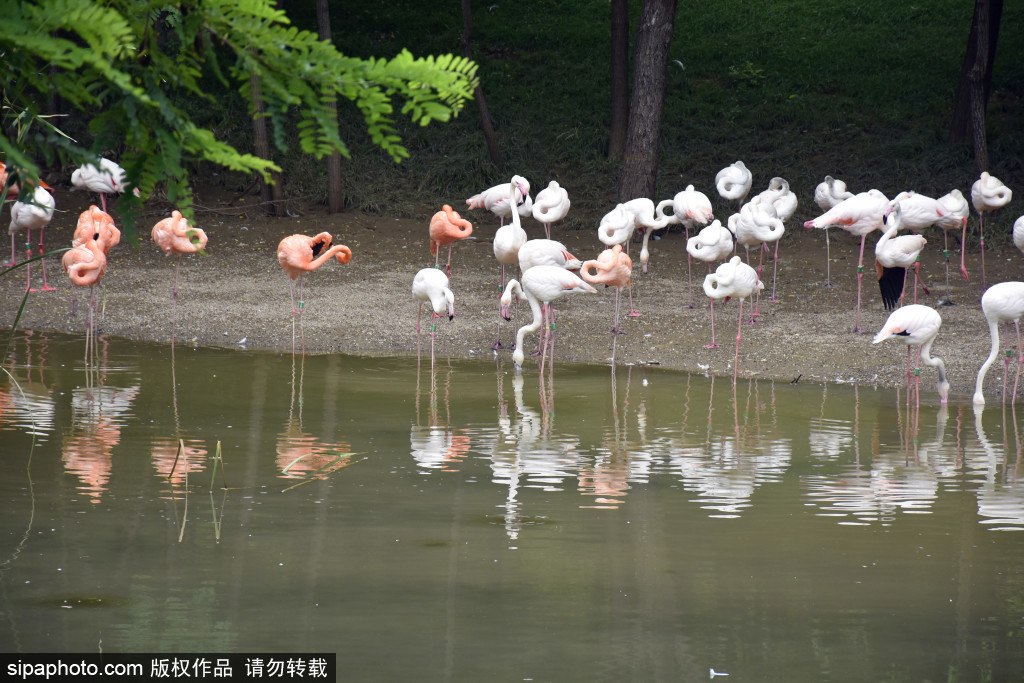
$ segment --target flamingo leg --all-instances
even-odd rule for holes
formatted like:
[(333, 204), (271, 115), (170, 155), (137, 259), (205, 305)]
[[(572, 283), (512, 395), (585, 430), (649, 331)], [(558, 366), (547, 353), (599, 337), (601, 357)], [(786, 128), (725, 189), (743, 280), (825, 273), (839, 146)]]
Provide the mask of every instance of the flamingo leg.
[(419, 363), (421, 351), (421, 318), (422, 312), (423, 302), (421, 302), (418, 308), (416, 325), (417, 339), (417, 358)]
[(435, 365), (435, 344), (436, 322), (437, 314), (432, 311), (431, 314), (431, 328), (430, 332), (431, 344), (431, 370), (434, 371)]
[[(46, 272), (45, 259), (41, 258), (40, 263), (40, 267), (42, 271), (43, 279), (43, 284), (42, 291), (53, 291), (56, 289), (48, 285)], [(40, 228), (39, 243), (39, 253), (41, 257), (44, 253), (43, 246), (43, 228)]]
[(740, 299), (739, 304), (739, 308), (738, 327), (736, 339), (736, 346), (734, 360), (734, 385), (736, 384), (738, 373), (738, 351), (741, 339), (743, 310), (743, 299)]
[(501, 319), (507, 314), (500, 302), (500, 298), (504, 291), (505, 282), (504, 273), (505, 266), (502, 263), (500, 268), (499, 297), (499, 316), (497, 326), (497, 340), (491, 347), (491, 349), (496, 351), (505, 348), (500, 342), (500, 333)]
[(1022, 344), (1021, 340), (1019, 320), (1014, 322), (1016, 330), (1017, 338), (1018, 355), (1017, 368), (1015, 379), (1013, 395), (1010, 403), (1015, 406), (1017, 391), (1021, 370), (1021, 364), (1024, 359), (1024, 350), (1022, 350)]
[(984, 212), (979, 212), (979, 225), (980, 245), (982, 276), (982, 291), (986, 290), (985, 256), (985, 247), (983, 229), (983, 220)]
[[(631, 283), (627, 286), (629, 290), (630, 311), (628, 314), (629, 317), (641, 317), (642, 314), (634, 310), (632, 291)], [(625, 250), (628, 256), (629, 252), (629, 244), (631, 240), (627, 239), (625, 243)]]
[[(689, 301), (686, 307), (691, 309), (696, 307), (693, 300), (692, 266), (692, 257), (688, 252), (687, 270), (688, 268), (688, 281)], [(689, 239), (689, 233), (688, 228), (684, 224), (684, 229), (687, 243)]]
[(771, 297), (769, 300), (770, 303), (778, 303), (781, 301), (777, 298), (776, 293), (777, 267), (779, 243), (777, 239), (775, 245), (773, 259), (773, 284)]
[(704, 348), (708, 349), (715, 348), (719, 348), (719, 346), (715, 340), (714, 312), (714, 299), (709, 297), (711, 314), (711, 318), (712, 340), (710, 345), (704, 345)]
[(919, 345), (918, 348), (917, 357), (915, 367), (915, 406), (916, 410), (919, 410), (920, 398), (920, 391), (919, 387), (920, 377), (920, 362), (921, 348)]
[[(26, 229), (26, 260), (31, 259), (31, 229)], [(27, 263), (26, 268), (27, 278), (26, 291), (36, 291), (31, 286), (31, 265)]]
[(944, 249), (945, 271), (945, 300), (941, 302), (941, 305), (946, 306), (953, 305), (953, 303), (950, 299), (949, 282), (949, 264), (950, 254), (948, 248), (948, 232), (943, 229), (944, 239)]
[(826, 278), (825, 287), (832, 287), (833, 285), (830, 279), (830, 244), (829, 239), (828, 228), (825, 228), (824, 231), (825, 235), (826, 251)]
[(448, 256), (448, 260), (446, 266), (446, 276), (450, 277), (450, 265), (453, 243), (450, 243), (449, 246)]
[[(763, 258), (764, 252), (767, 248), (767, 244), (762, 243), (762, 247), (759, 251), (759, 264), (757, 270), (757, 277), (758, 281), (761, 281), (761, 277), (763, 266)], [(760, 315), (759, 310), (759, 298), (760, 288), (755, 293), (755, 308), (751, 318), (750, 323), (757, 323), (756, 318)]]
[(863, 274), (863, 256), (866, 238), (866, 234), (862, 236), (857, 272), (858, 283), (857, 296), (857, 306), (854, 333), (869, 333), (869, 330), (861, 329), (859, 324), (860, 318), (861, 293)]
[(614, 335), (625, 333), (619, 329), (619, 308), (621, 293), (621, 287), (616, 287), (616, 298), (614, 318), (614, 323), (611, 332)]

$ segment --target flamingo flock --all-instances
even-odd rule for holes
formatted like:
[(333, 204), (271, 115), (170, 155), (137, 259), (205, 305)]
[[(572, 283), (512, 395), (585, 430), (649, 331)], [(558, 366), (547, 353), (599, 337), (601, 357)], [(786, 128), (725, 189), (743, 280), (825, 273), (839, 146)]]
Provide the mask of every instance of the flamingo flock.
[[(571, 207), (568, 190), (552, 179), (532, 200), (529, 180), (519, 175), (465, 199), (467, 211), (487, 211), (500, 219), (491, 244), (500, 269), (496, 351), (502, 350), (501, 325), (509, 319), (512, 301), (526, 301), (533, 320), (516, 328), (512, 359), (518, 369), (526, 362), (525, 336), (539, 331), (537, 353), (543, 366), (549, 352), (554, 355), (554, 303), (571, 293), (598, 293), (594, 285), (615, 288), (612, 334), (626, 334), (620, 325), (619, 308), (622, 289), (630, 290), (630, 317), (638, 317), (631, 292), (635, 281), (629, 244), (642, 233), (641, 272), (646, 275), (651, 258), (650, 241), (654, 233), (679, 223), (686, 232), (689, 307), (693, 307), (691, 258), (708, 263), (702, 288), (709, 301), (711, 343), (703, 348), (716, 349), (714, 304), (739, 299), (733, 366), (734, 381), (738, 377), (744, 301), (754, 299), (750, 322), (759, 318), (764, 252), (770, 251), (773, 263), (771, 304), (776, 303), (780, 243), (788, 220), (795, 214), (799, 200), (786, 179), (773, 176), (764, 190), (753, 194), (754, 175), (741, 160), (719, 170), (714, 183), (719, 197), (737, 209), (725, 220), (717, 220), (710, 198), (690, 183), (670, 199), (634, 198), (614, 205), (599, 221), (596, 244), (604, 247), (591, 260), (580, 259), (552, 234), (552, 226), (565, 219)], [(937, 368), (939, 400), (946, 402), (950, 387), (942, 360), (930, 354), (943, 321), (935, 309), (917, 303), (917, 285), (930, 295), (920, 278), (920, 255), (929, 242), (921, 233), (933, 227), (943, 230), (943, 253), (946, 265), (946, 299), (940, 305), (952, 305), (949, 296), (949, 231), (964, 244), (970, 207), (958, 188), (937, 199), (910, 191), (899, 192), (891, 201), (878, 189), (850, 192), (843, 181), (828, 175), (813, 193), (821, 215), (804, 222), (804, 227), (825, 230), (828, 255), (828, 228), (839, 227), (860, 239), (854, 333), (867, 333), (861, 325), (864, 257), (868, 234), (880, 233), (874, 250), (882, 304), (892, 314), (872, 340), (877, 344), (894, 337), (908, 346), (907, 381), (910, 386), (912, 347), (918, 348), (917, 376), (921, 365)], [(61, 258), (71, 284), (91, 289), (86, 352), (94, 326), (95, 287), (106, 273), (109, 252), (121, 240), (105, 196), (133, 189), (124, 170), (106, 158), (94, 165), (85, 165), (72, 173), (72, 186), (100, 194), (100, 206), (92, 205), (79, 216), (71, 247)], [(451, 273), (453, 245), (474, 235), (473, 225), (446, 203), (429, 222), (429, 244), (433, 263), (415, 273), (411, 294), (419, 304), (416, 327), (418, 349), (423, 304), (431, 308), (431, 363), (438, 320), (446, 314), (451, 322), (455, 317)], [(301, 335), (305, 276), (333, 259), (347, 264), (353, 256), (351, 248), (337, 243), (330, 233), (297, 234), (282, 238), (276, 254), (288, 281), (292, 305), (293, 354), (296, 350), (296, 327)], [(1018, 325), (1024, 314), (1024, 282), (1002, 282), (984, 291), (980, 306), (990, 329), (991, 351), (978, 372), (973, 402), (984, 405), (983, 382), (1000, 351), (999, 325), (1012, 322), (1016, 330), (1018, 365), (1013, 394), (1014, 398), (1024, 357)], [(16, 265), (15, 235), (26, 231), (26, 260), (32, 259), (31, 230), (39, 230), (39, 257), (43, 256), (42, 233), (54, 216), (55, 203), (47, 185), (19, 189), (4, 180), (7, 196), (13, 200), (9, 233), (13, 236), (11, 265)], [(204, 253), (208, 237), (176, 210), (153, 226), (152, 238), (164, 254), (177, 254), (172, 297), (177, 307), (179, 269), (183, 254)], [(1011, 201), (1012, 191), (990, 173), (982, 173), (971, 189), (971, 203), (978, 215), (983, 290), (986, 280), (984, 264), (984, 223)], [(529, 216), (543, 226), (545, 237), (531, 240), (521, 221)], [(1013, 225), (1013, 242), (1024, 254), (1024, 215)], [(909, 267), (915, 269), (914, 302), (904, 306)], [(1004, 397), (1012, 352), (1005, 352)], [(440, 250), (449, 246), (445, 268), (440, 267)], [(506, 281), (505, 266), (516, 266), (517, 274)], [(43, 263), (42, 291), (51, 291)], [(961, 255), (961, 276), (970, 279)], [(832, 286), (828, 259), (825, 286)], [(30, 270), (26, 290), (34, 291)], [(746, 259), (735, 253), (742, 244)]]

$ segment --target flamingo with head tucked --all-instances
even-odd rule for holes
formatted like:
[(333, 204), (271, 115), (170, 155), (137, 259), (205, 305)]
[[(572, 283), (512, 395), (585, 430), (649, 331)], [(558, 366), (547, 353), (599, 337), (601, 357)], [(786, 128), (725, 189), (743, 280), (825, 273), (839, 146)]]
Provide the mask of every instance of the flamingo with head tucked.
[(628, 254), (624, 253), (621, 245), (616, 244), (610, 248), (602, 251), (596, 260), (588, 260), (582, 264), (581, 273), (584, 280), (593, 285), (602, 285), (614, 287), (616, 291), (616, 296), (613, 328), (610, 330), (614, 334), (624, 334), (619, 328), (619, 307), (621, 291), (625, 286), (629, 285), (632, 269), (632, 262)]
[(104, 275), (107, 264), (107, 258), (99, 242), (101, 234), (95, 233), (91, 238), (65, 252), (62, 258), (62, 267), (75, 287), (90, 287), (90, 301), (86, 332), (86, 348), (85, 357), (88, 364), (94, 344), (94, 331), (93, 327), (95, 302), (94, 288)]
[(721, 264), (715, 272), (706, 276), (703, 287), (706, 295), (710, 298), (726, 300), (734, 297), (739, 299), (739, 312), (734, 363), (734, 384), (738, 375), (738, 351), (741, 339), (743, 301), (765, 288), (754, 269), (743, 262), (738, 255), (732, 257), (729, 262)]
[(546, 188), (537, 193), (532, 209), (533, 218), (544, 225), (546, 238), (550, 239), (550, 228), (551, 224), (563, 219), (568, 213), (571, 203), (566, 190), (556, 181), (552, 179)]
[[(760, 252), (757, 273), (759, 280), (762, 272), (764, 250), (769, 242), (778, 242), (785, 232), (785, 228), (774, 207), (770, 202), (759, 195), (741, 207), (739, 213), (731, 216), (728, 223), (731, 231), (735, 234), (737, 243), (745, 247), (748, 265), (750, 261), (749, 248), (764, 245)], [(755, 298), (755, 309), (752, 315), (752, 323), (759, 315), (759, 293)]]
[(715, 183), (719, 195), (728, 201), (738, 201), (740, 207), (752, 187), (752, 175), (742, 161), (737, 161), (722, 169), (716, 174)]
[(439, 267), (440, 246), (448, 245), (448, 260), (446, 266), (446, 275), (450, 277), (450, 266), (452, 247), (455, 241), (467, 238), (472, 234), (473, 226), (468, 220), (464, 219), (449, 205), (445, 204), (440, 211), (436, 212), (431, 219), (429, 226), (430, 244), (430, 253), (435, 256), (435, 268)]
[[(798, 205), (796, 194), (791, 191), (788, 181), (781, 177), (772, 177), (768, 188), (754, 198), (771, 205), (777, 217), (783, 224), (791, 218)], [(772, 291), (769, 301), (775, 303), (779, 302), (776, 293), (777, 267), (779, 246), (781, 239), (781, 234), (779, 239), (775, 240), (773, 259), (773, 282)]]
[(183, 254), (201, 253), (205, 255), (205, 248), (208, 242), (208, 237), (202, 229), (194, 227), (176, 208), (170, 216), (158, 221), (154, 226), (151, 233), (152, 239), (167, 256), (173, 253), (177, 254), (174, 279), (172, 290), (174, 316), (172, 320), (172, 344), (174, 337), (174, 329), (176, 325), (176, 309), (178, 297), (178, 281), (181, 259)]
[[(689, 255), (707, 263), (708, 275), (711, 275), (711, 264), (716, 261), (722, 261), (729, 258), (735, 248), (735, 235), (718, 220), (714, 220), (710, 225), (704, 228), (696, 235), (687, 240), (687, 251)], [(711, 314), (712, 342), (703, 348), (718, 348), (715, 338), (714, 313), (714, 298), (709, 296)]]
[[(351, 260), (352, 253), (350, 248), (340, 244), (332, 246), (333, 236), (327, 232), (322, 232), (312, 237), (300, 234), (291, 235), (281, 240), (278, 247), (277, 258), (289, 280), (289, 286), (292, 305), (293, 355), (295, 351), (295, 321), (298, 316), (300, 331), (302, 331), (302, 314), (304, 307), (303, 287), (305, 274), (315, 270), (332, 257), (336, 258), (339, 263), (346, 264)], [(298, 313), (296, 309), (294, 288), (297, 279), (299, 287), (299, 298)], [(304, 351), (304, 334), (301, 345)]]
[[(823, 211), (827, 211), (846, 199), (852, 197), (853, 193), (847, 191), (845, 182), (826, 174), (825, 180), (816, 187), (814, 199), (817, 206)], [(826, 287), (831, 287), (830, 274), (830, 248), (828, 234), (828, 226), (824, 227), (826, 247)]]
[[(689, 231), (691, 227), (704, 226), (714, 219), (712, 207), (710, 200), (704, 193), (696, 190), (692, 184), (677, 194), (672, 199), (659, 202), (656, 208), (656, 215), (660, 217), (669, 216), (672, 222), (682, 224), (688, 243), (690, 238)], [(692, 277), (691, 264), (692, 258), (688, 254), (688, 283), (689, 299), (688, 308), (694, 308), (692, 292)], [(667, 208), (673, 209), (671, 214), (664, 213)]]
[(889, 203), (885, 195), (875, 188), (855, 195), (844, 200), (815, 219), (804, 223), (804, 228), (825, 228), (832, 225), (838, 225), (850, 233), (861, 237), (861, 244), (857, 270), (858, 283), (856, 317), (854, 332), (859, 333), (868, 333), (859, 326), (861, 293), (863, 274), (863, 254), (867, 234), (883, 227), (884, 215)]
[(972, 186), (971, 197), (972, 204), (979, 215), (979, 227), (982, 273), (982, 288), (985, 289), (986, 283), (984, 252), (984, 214), (992, 212), (1008, 204), (1012, 197), (1012, 191), (998, 179), (986, 172), (982, 172), (979, 178)]
[(1015, 246), (1024, 254), (1024, 216), (1020, 216), (1015, 220), (1012, 230), (1012, 239)]
[(876, 344), (890, 338), (896, 338), (907, 345), (907, 387), (909, 392), (911, 354), (913, 345), (918, 347), (915, 375), (916, 401), (919, 408), (919, 377), (921, 361), (926, 365), (936, 367), (938, 375), (938, 391), (941, 403), (946, 404), (950, 387), (946, 377), (945, 365), (941, 358), (931, 356), (930, 351), (942, 323), (940, 314), (931, 307), (917, 304), (911, 304), (894, 310), (872, 341)]
[[(1021, 361), (1024, 357), (1022, 352), (1020, 330), (1020, 320), (1024, 313), (1024, 282), (1012, 281), (995, 284), (985, 292), (981, 299), (981, 307), (989, 327), (991, 343), (990, 352), (978, 372), (973, 402), (975, 406), (983, 406), (985, 402), (983, 387), (985, 376), (998, 355), (1000, 350), (998, 325), (1012, 322), (1016, 328), (1018, 357), (1017, 379), (1014, 386), (1013, 400), (1015, 401), (1017, 382), (1019, 378)], [(1005, 401), (1006, 380), (1010, 359), (1010, 353), (1008, 350), (1005, 357), (1005, 366), (1003, 388), (1003, 400)]]

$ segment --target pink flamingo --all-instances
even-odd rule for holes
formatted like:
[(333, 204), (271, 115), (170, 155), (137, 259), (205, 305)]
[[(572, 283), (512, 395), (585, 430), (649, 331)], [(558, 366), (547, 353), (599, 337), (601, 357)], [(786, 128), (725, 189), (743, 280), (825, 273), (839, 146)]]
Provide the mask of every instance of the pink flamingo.
[(107, 261), (106, 255), (99, 244), (100, 234), (96, 232), (92, 238), (64, 253), (62, 260), (63, 271), (68, 274), (73, 286), (90, 288), (90, 300), (86, 334), (86, 347), (85, 360), (89, 362), (90, 352), (95, 343), (93, 326), (94, 314), (94, 287), (101, 279), (105, 272)]
[(739, 299), (739, 314), (734, 363), (734, 384), (738, 376), (738, 351), (741, 339), (743, 301), (764, 288), (763, 284), (759, 279), (755, 270), (743, 262), (738, 255), (732, 257), (728, 262), (720, 265), (713, 274), (708, 274), (705, 279), (703, 287), (706, 295), (713, 299), (722, 299), (726, 301), (730, 298), (734, 297)]
[(632, 269), (632, 261), (627, 253), (623, 253), (621, 245), (616, 244), (609, 249), (603, 250), (596, 260), (588, 260), (582, 264), (581, 273), (584, 280), (593, 285), (601, 285), (610, 286), (616, 289), (614, 324), (611, 330), (612, 334), (620, 334), (624, 333), (619, 329), (619, 307), (621, 291), (625, 286), (629, 285)]
[[(12, 250), (12, 265), (16, 263), (15, 248), (15, 234), (24, 228), (26, 232), (26, 260), (31, 259), (32, 255), (31, 240), (31, 233), (33, 229), (39, 229), (39, 256), (43, 255), (43, 230), (50, 222), (54, 213), (55, 203), (53, 196), (42, 186), (36, 186), (33, 191), (31, 200), (25, 201), (19, 200), (12, 205), (9, 232), (11, 236)], [(48, 285), (44, 258), (40, 263), (43, 274), (43, 291), (52, 291), (55, 289)], [(37, 291), (31, 288), (31, 265), (26, 265), (28, 271), (26, 291)]]
[(998, 209), (1009, 203), (1012, 197), (1012, 191), (998, 179), (986, 172), (982, 172), (978, 180), (972, 185), (971, 200), (974, 207), (979, 214), (979, 228), (982, 271), (982, 289), (986, 288), (986, 278), (985, 274), (983, 221), (985, 213), (989, 213)]
[(439, 267), (439, 260), (440, 246), (448, 245), (448, 261), (446, 267), (446, 275), (450, 277), (450, 265), (452, 246), (455, 241), (469, 237), (472, 233), (473, 227), (469, 221), (461, 217), (458, 212), (454, 211), (450, 205), (444, 204), (441, 210), (434, 214), (429, 224), (430, 244), (431, 255), (435, 255), (435, 268)]
[(919, 408), (919, 377), (921, 361), (926, 365), (936, 367), (938, 374), (938, 392), (941, 403), (946, 404), (950, 386), (946, 378), (945, 366), (941, 358), (930, 356), (930, 350), (941, 326), (942, 321), (939, 313), (930, 307), (917, 304), (911, 304), (894, 310), (874, 338), (872, 343), (877, 344), (889, 338), (896, 338), (907, 345), (907, 380), (909, 393), (911, 353), (913, 345), (918, 347), (915, 375), (916, 403)]
[[(119, 229), (115, 226), (113, 218), (107, 213), (94, 205), (81, 213), (73, 236), (72, 246), (80, 246), (91, 240), (95, 239), (104, 254), (109, 254), (110, 249), (119, 244), (121, 234)], [(94, 238), (94, 234), (99, 236)]]
[(857, 272), (858, 285), (856, 317), (854, 333), (868, 333), (859, 326), (862, 281), (863, 277), (863, 254), (867, 234), (882, 227), (885, 212), (888, 207), (888, 199), (879, 190), (872, 189), (844, 200), (815, 219), (804, 223), (804, 228), (825, 228), (832, 225), (838, 225), (852, 234), (862, 237)]
[[(292, 306), (293, 355), (295, 351), (295, 326), (296, 312), (294, 288), (294, 282), (297, 278), (299, 285), (299, 300), (298, 313), (300, 333), (302, 329), (302, 320), (301, 315), (304, 308), (303, 291), (304, 275), (318, 268), (334, 255), (340, 264), (347, 264), (352, 258), (351, 249), (343, 244), (331, 246), (333, 239), (330, 233), (322, 232), (313, 237), (297, 234), (282, 239), (278, 247), (277, 258), (288, 277)], [(304, 335), (301, 343), (304, 351)]]
[(175, 208), (170, 216), (161, 220), (154, 225), (151, 233), (152, 239), (167, 256), (173, 253), (177, 254), (173, 287), (172, 292), (173, 297), (172, 344), (176, 325), (176, 310), (178, 298), (178, 278), (182, 255), (188, 253), (203, 253), (208, 242), (208, 238), (204, 231), (195, 227)]

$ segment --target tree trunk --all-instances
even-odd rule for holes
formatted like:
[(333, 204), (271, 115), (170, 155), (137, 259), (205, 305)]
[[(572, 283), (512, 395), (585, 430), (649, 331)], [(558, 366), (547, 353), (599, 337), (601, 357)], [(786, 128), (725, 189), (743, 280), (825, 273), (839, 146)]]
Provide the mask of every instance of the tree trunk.
[(974, 149), (975, 160), (979, 172), (988, 170), (987, 143), (985, 120), (988, 100), (991, 88), (992, 70), (1001, 20), (1003, 0), (976, 0), (971, 29), (954, 103), (950, 134), (950, 141), (961, 143), (970, 142)]
[[(344, 198), (342, 182), (341, 161), (341, 153), (335, 150), (327, 159), (328, 181), (327, 189), (328, 213), (340, 213), (344, 207)], [(323, 41), (331, 41), (330, 17), (328, 0), (316, 0), (316, 9), (318, 32), (318, 37)], [(337, 128), (337, 105), (333, 101), (329, 106), (331, 113), (331, 117)]]
[[(253, 102), (253, 120), (254, 154), (263, 159), (271, 159), (271, 152), (266, 129), (265, 109), (261, 94), (260, 79), (255, 72), (250, 75), (250, 80)], [(272, 172), (272, 184), (266, 183), (261, 177), (258, 181), (260, 186), (261, 196), (265, 211), (268, 215), (275, 216), (285, 215), (285, 210), (281, 174), (277, 172)]]
[(618, 191), (619, 202), (641, 197), (653, 198), (656, 187), (657, 157), (666, 86), (668, 53), (673, 33), (676, 0), (643, 0), (634, 45), (632, 96), (622, 170)]
[(622, 159), (627, 131), (629, 99), (628, 92), (629, 55), (629, 29), (628, 0), (611, 0), (611, 83), (610, 98), (611, 110), (609, 144), (607, 154), (608, 158), (617, 161)]
[[(474, 98), (477, 104), (480, 117), (481, 127), (487, 146), (490, 160), (499, 170), (502, 166), (502, 160), (496, 134), (491, 121), (481, 85), (478, 84), (474, 90)], [(472, 58), (471, 44), (472, 28), (472, 13), (470, 0), (462, 0), (463, 24), (463, 32), (461, 36), (461, 43), (462, 55), (467, 58)]]

